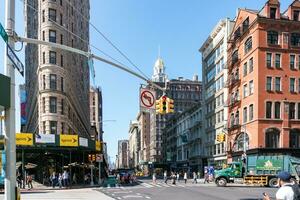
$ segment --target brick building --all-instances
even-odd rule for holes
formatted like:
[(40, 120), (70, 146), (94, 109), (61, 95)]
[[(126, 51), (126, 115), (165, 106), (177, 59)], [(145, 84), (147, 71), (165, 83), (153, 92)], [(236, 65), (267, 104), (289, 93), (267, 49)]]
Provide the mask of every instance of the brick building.
[(288, 153), (296, 156), (300, 156), (295, 149), (300, 149), (300, 102), (299, 98), (300, 86), (300, 21), (299, 17), (300, 5), (299, 0), (293, 2), (284, 13), (280, 12), (280, 2), (277, 0), (268, 0), (261, 10), (239, 9), (235, 20), (235, 24), (229, 41), (228, 52), (228, 57), (229, 77), (226, 85), (229, 89), (229, 97), (227, 103), (229, 107), (228, 124), (228, 155), (229, 161), (237, 159), (245, 152), (248, 154), (253, 153), (268, 152), (274, 154)]

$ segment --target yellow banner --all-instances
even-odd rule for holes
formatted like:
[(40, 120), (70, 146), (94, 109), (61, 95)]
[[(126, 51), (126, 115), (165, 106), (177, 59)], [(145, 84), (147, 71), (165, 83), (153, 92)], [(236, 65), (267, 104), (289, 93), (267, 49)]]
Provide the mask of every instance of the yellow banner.
[(95, 143), (95, 147), (96, 151), (101, 151), (101, 142), (96, 140)]
[(16, 133), (16, 145), (27, 146), (33, 146), (33, 134), (31, 133)]
[(78, 135), (60, 135), (60, 146), (76, 147), (78, 147)]

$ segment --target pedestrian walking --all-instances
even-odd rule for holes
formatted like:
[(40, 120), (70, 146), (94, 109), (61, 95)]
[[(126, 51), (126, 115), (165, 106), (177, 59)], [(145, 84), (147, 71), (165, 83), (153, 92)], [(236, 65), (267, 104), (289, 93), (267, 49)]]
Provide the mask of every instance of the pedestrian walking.
[(180, 176), (179, 171), (176, 175), (177, 182), (179, 183), (179, 180)]
[(156, 184), (156, 172), (154, 172), (152, 176), (153, 184)]
[[(291, 174), (288, 172), (284, 171), (282, 172), (281, 172), (277, 175), (279, 187), (280, 187), (277, 192), (276, 195), (276, 200), (291, 200), (300, 199), (300, 193), (298, 185), (291, 182)], [(271, 199), (268, 194), (264, 193), (263, 192), (264, 198), (264, 200), (269, 200)]]
[(32, 176), (28, 174), (27, 177), (28, 190), (29, 190), (33, 189), (32, 180)]
[(176, 185), (176, 176), (174, 172), (171, 173), (172, 183), (174, 185)]
[(51, 176), (50, 179), (51, 183), (53, 188), (55, 188), (56, 182), (56, 175), (55, 171), (54, 171)]
[(187, 182), (187, 172), (184, 172), (184, 179), (186, 185)]
[(62, 188), (62, 185), (63, 177), (61, 173), (59, 173), (58, 178), (58, 184), (59, 188)]
[(73, 184), (77, 184), (77, 177), (75, 172), (73, 175), (73, 179), (72, 177), (73, 180)]
[(193, 185), (194, 183), (197, 184), (197, 176), (196, 172), (193, 172)]
[(69, 185), (69, 175), (67, 171), (65, 170), (64, 169), (63, 175), (63, 179), (64, 187), (68, 187)]
[(164, 181), (166, 185), (168, 180), (167, 174), (167, 171), (164, 171)]
[(204, 185), (206, 182), (209, 183), (209, 176), (208, 171), (208, 167), (205, 167), (204, 170)]

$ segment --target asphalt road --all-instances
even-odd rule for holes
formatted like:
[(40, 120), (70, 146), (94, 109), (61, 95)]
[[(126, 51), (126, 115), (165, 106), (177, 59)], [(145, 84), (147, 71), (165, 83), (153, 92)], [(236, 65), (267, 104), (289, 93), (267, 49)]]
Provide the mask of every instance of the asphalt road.
[(213, 184), (202, 184), (204, 183), (193, 184), (190, 182), (185, 185), (182, 181), (176, 185), (167, 184), (167, 185), (160, 180), (154, 185), (150, 180), (142, 180), (139, 184), (132, 186), (126, 186), (107, 188), (95, 189), (117, 200), (125, 199), (130, 200), (146, 199), (159, 200), (225, 200), (257, 200), (262, 199), (262, 193), (265, 192), (275, 199), (275, 194), (277, 189), (271, 188), (247, 186), (236, 186), (232, 185), (227, 187), (217, 187)]

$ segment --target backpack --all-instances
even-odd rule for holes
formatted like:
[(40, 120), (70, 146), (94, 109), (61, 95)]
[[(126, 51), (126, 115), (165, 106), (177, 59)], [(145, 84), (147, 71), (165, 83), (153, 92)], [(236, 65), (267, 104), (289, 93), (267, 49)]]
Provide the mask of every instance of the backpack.
[(295, 185), (286, 185), (290, 187), (291, 187), (294, 193), (294, 200), (300, 200), (300, 194), (299, 185), (297, 184), (293, 184)]

